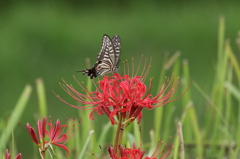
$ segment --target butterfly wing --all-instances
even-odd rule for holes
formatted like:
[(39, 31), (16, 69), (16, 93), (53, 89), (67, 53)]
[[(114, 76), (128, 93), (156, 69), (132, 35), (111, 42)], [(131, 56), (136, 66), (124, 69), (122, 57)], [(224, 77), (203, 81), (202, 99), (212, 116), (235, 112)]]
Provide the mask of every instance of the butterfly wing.
[(109, 36), (105, 35), (104, 35), (102, 39), (102, 46), (100, 51), (97, 57), (97, 61), (94, 67), (95, 67), (97, 73), (101, 75), (104, 75), (108, 73), (112, 72), (113, 69), (116, 65), (116, 59), (114, 46), (112, 42), (112, 41)]
[(102, 44), (101, 49), (97, 56), (97, 61), (91, 69), (86, 69), (79, 72), (84, 72), (84, 74), (87, 74), (91, 79), (98, 76), (99, 75), (104, 75), (111, 72), (117, 71), (119, 68), (117, 65), (119, 61), (120, 51), (121, 47), (120, 42), (120, 37), (116, 35), (114, 35), (112, 39), (108, 36), (109, 35), (104, 34), (102, 40)]
[(102, 39), (102, 44), (100, 52), (98, 54), (97, 58), (97, 62), (100, 61), (106, 61), (110, 59), (108, 58), (112, 59), (109, 57), (113, 55), (110, 54), (114, 54), (114, 50), (112, 42), (109, 36), (105, 34), (104, 35)]
[(118, 35), (114, 35), (112, 39), (112, 43), (114, 47), (115, 53), (115, 65), (117, 65), (119, 61), (121, 50), (121, 41), (119, 36)]

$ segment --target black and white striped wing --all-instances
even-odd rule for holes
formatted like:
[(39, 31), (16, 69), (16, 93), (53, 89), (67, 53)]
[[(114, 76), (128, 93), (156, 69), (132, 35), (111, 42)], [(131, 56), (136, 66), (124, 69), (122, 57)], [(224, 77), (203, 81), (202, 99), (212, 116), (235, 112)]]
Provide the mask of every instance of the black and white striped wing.
[(112, 42), (109, 36), (104, 34), (103, 38), (102, 39), (102, 44), (100, 52), (98, 54), (97, 58), (97, 62), (100, 61), (105, 61), (109, 59), (112, 53), (113, 54), (114, 54), (114, 50)]
[(120, 55), (121, 51), (120, 53), (121, 49), (121, 44), (120, 37), (118, 35), (114, 35), (112, 39), (112, 43), (114, 47), (115, 55), (115, 65), (117, 65), (119, 61)]
[(119, 68), (117, 65), (119, 61), (121, 45), (120, 42), (120, 37), (116, 35), (114, 35), (112, 39), (108, 36), (105, 33), (102, 39), (102, 44), (101, 49), (97, 56), (97, 60), (92, 69), (86, 69), (82, 71), (78, 71), (81, 72), (83, 72), (89, 76), (90, 76), (91, 79), (96, 77), (99, 75), (105, 75), (105, 74), (117, 71)]
[[(104, 34), (102, 41), (102, 46), (100, 51), (97, 57), (97, 63), (95, 65), (96, 72), (101, 75), (104, 75), (108, 73), (113, 72), (118, 69), (116, 67), (119, 58), (116, 58), (115, 48), (112, 41), (109, 36), (105, 35)], [(114, 39), (117, 41), (119, 40)], [(119, 49), (119, 46), (118, 47)]]

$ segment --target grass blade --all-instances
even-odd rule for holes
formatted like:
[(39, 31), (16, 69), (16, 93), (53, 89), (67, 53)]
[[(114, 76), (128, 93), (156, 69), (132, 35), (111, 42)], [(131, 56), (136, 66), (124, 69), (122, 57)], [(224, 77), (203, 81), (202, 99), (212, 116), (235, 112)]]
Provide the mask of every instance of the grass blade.
[[(160, 77), (158, 86), (158, 90), (160, 90), (162, 85), (161, 86), (162, 79), (163, 81), (166, 74), (166, 71), (173, 67), (174, 64), (175, 68), (175, 71), (178, 66), (178, 64), (175, 64), (178, 59), (179, 61), (179, 56), (182, 54), (179, 52), (177, 52), (169, 58), (165, 55), (163, 63), (164, 63), (164, 65), (160, 73)], [(168, 111), (164, 108), (166, 107), (161, 107), (155, 110), (154, 111), (154, 122), (155, 138), (156, 142), (159, 138), (163, 138), (163, 134), (160, 134), (163, 126), (163, 121), (162, 123), (163, 115), (163, 114)], [(170, 113), (172, 112), (172, 109), (170, 108), (171, 103), (169, 103), (168, 106), (170, 110), (170, 111), (167, 112)], [(167, 116), (169, 117), (168, 120), (172, 119), (171, 118), (171, 116)], [(170, 135), (166, 133), (166, 131), (163, 132), (165, 132), (167, 136), (169, 136)], [(171, 125), (170, 123), (169, 126)], [(177, 72), (173, 72), (175, 73)]]
[[(238, 106), (237, 123), (237, 131), (235, 131), (235, 135), (234, 135), (235, 137), (233, 138), (236, 138), (237, 144), (236, 150), (235, 154), (237, 154), (239, 153), (240, 147), (240, 138), (238, 137), (240, 132), (240, 105), (239, 94), (237, 93), (239, 89), (239, 88), (238, 88), (231, 86), (227, 86), (230, 87), (230, 90), (234, 97), (235, 96), (237, 98), (238, 102)], [(233, 52), (229, 43), (226, 46), (226, 52), (228, 56), (230, 61), (233, 66), (234, 71), (237, 77), (237, 83), (240, 88), (240, 68), (239, 62), (238, 62), (236, 57)], [(237, 44), (240, 46), (239, 44), (240, 40), (240, 34), (238, 34)], [(238, 155), (234, 155), (236, 156)]]
[(94, 130), (91, 130), (89, 133), (89, 134), (83, 146), (82, 150), (79, 155), (78, 159), (82, 159), (84, 155), (84, 154), (86, 151), (88, 145), (90, 141), (91, 137), (94, 132)]
[[(160, 135), (162, 124), (163, 112), (163, 108), (161, 107), (162, 108), (155, 109), (154, 114), (154, 126), (155, 134), (155, 138), (156, 142), (160, 137)], [(163, 65), (161, 72), (160, 73), (160, 77), (158, 85), (158, 90), (162, 89), (161, 88), (161, 82), (162, 82), (161, 78), (164, 78), (166, 73), (166, 70), (165, 70)], [(163, 64), (165, 64), (167, 59), (167, 55), (164, 56)]]
[(194, 106), (194, 105), (190, 107), (189, 110), (190, 119), (193, 121), (191, 122), (194, 133), (195, 138), (196, 142), (197, 149), (198, 155), (197, 155), (199, 159), (203, 159), (204, 158), (203, 156), (204, 148), (203, 150), (202, 136), (200, 132), (199, 125), (198, 127), (198, 122), (196, 112)]
[(105, 124), (101, 130), (102, 130), (99, 137), (98, 138), (97, 143), (92, 150), (93, 150), (93, 152), (97, 154), (101, 151), (103, 150), (101, 149), (100, 148), (96, 145), (105, 146), (106, 145), (106, 141), (109, 136), (108, 137), (109, 130), (110, 132), (110, 128), (112, 128), (112, 126), (110, 122), (106, 123), (108, 124)]
[[(184, 85), (182, 87), (182, 93), (186, 92), (182, 98), (182, 110), (186, 109), (185, 107), (189, 105), (189, 103), (191, 100), (191, 88), (188, 88), (190, 84), (190, 74), (188, 61), (185, 59), (184, 59), (182, 64), (183, 68), (183, 78), (182, 76), (183, 81), (182, 81)], [(184, 134), (184, 138), (185, 142), (191, 142), (193, 139), (193, 134), (191, 125), (192, 119), (190, 117), (189, 113), (187, 113), (186, 116), (184, 123), (181, 123), (184, 125), (183, 130)], [(187, 93), (186, 91), (187, 89)]]
[(45, 89), (43, 81), (43, 79), (39, 78), (36, 81), (36, 85), (38, 100), (39, 106), (40, 118), (42, 118), (44, 116), (48, 116), (47, 113), (47, 107), (46, 96)]
[[(216, 145), (219, 138), (222, 138), (223, 133), (219, 133), (219, 129), (222, 125), (221, 121), (219, 120), (223, 120), (222, 115), (223, 117), (222, 112), (224, 112), (224, 108), (223, 105), (225, 97), (224, 96), (224, 85), (226, 77), (227, 59), (226, 47), (228, 44), (228, 40), (224, 46), (224, 36), (225, 24), (224, 17), (220, 17), (219, 20), (218, 44), (218, 58), (216, 68), (216, 73), (214, 79), (212, 90), (212, 100), (214, 104), (218, 109), (219, 111), (218, 110), (219, 116), (213, 108), (211, 111), (208, 111), (208, 117), (207, 117), (205, 122), (208, 123), (207, 128), (208, 136), (211, 136), (213, 146), (214, 145)], [(215, 148), (211, 150), (210, 156), (213, 157), (218, 153), (215, 149), (217, 147), (212, 147)]]
[(236, 57), (233, 52), (229, 43), (227, 43), (226, 48), (227, 46), (226, 51), (226, 52), (231, 63), (232, 64), (238, 79), (239, 82), (240, 80), (240, 67)]
[[(180, 139), (178, 135), (177, 135), (174, 142), (174, 148), (175, 146), (174, 150), (174, 154), (173, 158), (176, 159), (178, 159), (179, 153)], [(187, 106), (185, 106), (185, 108), (181, 116), (181, 118), (179, 122), (182, 123), (184, 123), (186, 116), (187, 113), (189, 109), (192, 105), (192, 102), (189, 102)]]
[[(28, 101), (32, 91), (32, 87), (30, 85), (26, 85), (17, 103), (12, 112), (10, 117), (6, 128), (4, 129), (0, 138), (0, 153), (3, 152), (8, 142), (13, 130), (14, 130), (17, 124), (18, 123), (21, 116), (26, 107)], [(1, 157), (3, 155), (1, 154), (0, 154)]]
[(228, 90), (229, 90), (236, 99), (240, 102), (240, 91), (237, 87), (232, 84), (234, 83), (227, 82), (226, 81), (225, 86), (227, 89)]
[[(228, 128), (229, 126), (231, 113), (232, 103), (233, 105), (232, 101), (232, 97), (231, 99), (233, 92), (232, 94), (231, 87), (229, 89), (227, 85), (230, 84), (228, 85), (232, 85), (232, 79), (233, 73), (231, 64), (228, 68), (227, 75), (227, 82), (225, 84), (226, 89), (227, 87), (226, 94), (226, 108), (225, 115), (227, 126)], [(240, 95), (239, 98), (240, 100)]]
[(142, 141), (141, 137), (140, 126), (141, 125), (137, 124), (137, 120), (136, 119), (133, 123), (134, 133), (135, 141), (137, 145), (140, 145), (141, 143), (141, 139)]
[[(94, 121), (93, 121), (89, 119), (89, 115), (91, 111), (92, 110), (79, 110), (80, 119), (81, 118), (85, 121), (81, 123), (81, 127), (80, 128), (81, 132), (82, 136), (81, 134), (81, 138), (80, 140), (82, 141), (86, 139), (88, 135), (88, 133), (90, 130), (94, 130)], [(92, 79), (88, 78), (87, 79), (87, 86), (86, 86), (89, 91), (91, 92), (92, 90), (93, 83)], [(93, 149), (95, 146), (96, 141), (94, 137), (95, 136), (95, 134), (92, 138), (91, 142), (89, 147), (91, 148), (89, 149)], [(89, 68), (90, 68), (91, 64), (90, 66), (90, 59), (88, 58), (86, 58), (86, 67)]]
[(180, 159), (185, 159), (184, 143), (183, 138), (182, 126), (181, 122), (178, 122), (178, 135), (180, 143)]

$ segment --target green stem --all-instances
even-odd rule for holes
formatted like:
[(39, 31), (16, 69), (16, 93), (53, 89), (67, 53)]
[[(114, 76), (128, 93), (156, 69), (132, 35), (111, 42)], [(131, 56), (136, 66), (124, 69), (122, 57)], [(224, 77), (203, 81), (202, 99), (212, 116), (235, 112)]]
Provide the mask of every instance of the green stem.
[[(118, 145), (121, 145), (122, 144), (123, 134), (125, 128), (125, 124), (121, 124), (120, 128), (119, 132), (120, 130), (119, 134)], [(118, 149), (117, 154), (120, 155), (120, 152), (118, 148), (117, 151)]]
[(119, 142), (119, 135), (122, 124), (122, 117), (121, 113), (118, 121), (118, 123), (116, 133), (114, 144), (114, 150), (116, 153), (118, 148)]

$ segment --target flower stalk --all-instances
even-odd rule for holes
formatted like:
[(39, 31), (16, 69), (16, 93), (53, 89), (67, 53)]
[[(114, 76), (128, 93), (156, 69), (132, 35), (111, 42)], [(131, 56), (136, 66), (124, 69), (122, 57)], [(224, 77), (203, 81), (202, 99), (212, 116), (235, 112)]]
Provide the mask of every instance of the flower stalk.
[[(123, 144), (122, 143), (123, 135), (125, 127), (125, 124), (122, 123), (120, 128), (119, 139), (119, 145)], [(117, 154), (120, 155), (120, 150), (117, 150)]]
[(115, 137), (114, 146), (114, 150), (116, 153), (118, 149), (118, 145), (122, 143), (121, 142), (119, 139), (120, 139), (121, 128), (122, 126), (122, 115), (120, 115), (118, 122), (116, 133)]
[(39, 151), (41, 151), (40, 154), (41, 158), (44, 159), (45, 159), (45, 150), (41, 150), (39, 148)]

